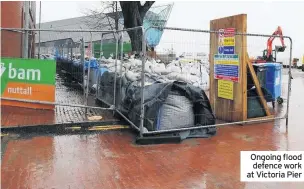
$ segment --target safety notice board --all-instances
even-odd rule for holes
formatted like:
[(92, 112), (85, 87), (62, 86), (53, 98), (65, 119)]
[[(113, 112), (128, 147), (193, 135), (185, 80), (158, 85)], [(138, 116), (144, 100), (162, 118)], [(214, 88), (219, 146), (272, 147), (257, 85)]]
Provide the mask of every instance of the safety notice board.
[(226, 99), (233, 100), (234, 95), (233, 94), (233, 82), (231, 81), (222, 80), (218, 80), (218, 97)]

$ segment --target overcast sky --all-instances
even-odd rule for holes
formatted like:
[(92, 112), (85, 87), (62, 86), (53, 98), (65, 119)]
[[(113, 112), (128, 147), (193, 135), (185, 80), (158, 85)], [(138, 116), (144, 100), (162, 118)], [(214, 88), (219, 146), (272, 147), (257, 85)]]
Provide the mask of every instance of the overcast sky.
[[(303, 23), (304, 13), (303, 9), (304, 2), (267, 2), (263, 1), (241, 2), (223, 2), (215, 1), (196, 2), (187, 1), (183, 2), (175, 2), (167, 24), (168, 27), (174, 27), (200, 29), (209, 29), (210, 21), (214, 19), (239, 14), (247, 14), (247, 33), (257, 33), (270, 35), (276, 30), (277, 26), (281, 26), (284, 34), (292, 37), (293, 41), (293, 57), (301, 57), (304, 53), (304, 27)], [(56, 1), (52, 2), (42, 1), (42, 14), (41, 18), (42, 22), (82, 16), (87, 9), (93, 9), (99, 6), (101, 2), (92, 2), (88, 1), (84, 2), (78, 1), (74, 2)], [(188, 32), (165, 32), (162, 38), (162, 42), (160, 46), (167, 48), (173, 47), (178, 49), (178, 51), (207, 51), (209, 44), (209, 37), (205, 34), (195, 34)], [(266, 48), (266, 44), (267, 38), (255, 37), (248, 37), (248, 50), (250, 55), (255, 56), (260, 55), (262, 50)], [(289, 54), (288, 50), (278, 56), (286, 58)], [(37, 1), (37, 20), (38, 22), (39, 4)], [(274, 45), (279, 44), (279, 39), (275, 39)], [(155, 4), (167, 4), (164, 2), (158, 2)], [(286, 44), (289, 49), (290, 45), (287, 40)]]

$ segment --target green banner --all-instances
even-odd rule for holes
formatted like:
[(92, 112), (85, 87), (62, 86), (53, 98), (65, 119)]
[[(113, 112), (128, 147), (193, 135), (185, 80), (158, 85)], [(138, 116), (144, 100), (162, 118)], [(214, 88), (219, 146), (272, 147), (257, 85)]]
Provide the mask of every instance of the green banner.
[(13, 58), (1, 58), (1, 95), (2, 95), (9, 81), (10, 82), (25, 83), (34, 84), (38, 84), (55, 85), (56, 67), (56, 61), (54, 60), (27, 59)]

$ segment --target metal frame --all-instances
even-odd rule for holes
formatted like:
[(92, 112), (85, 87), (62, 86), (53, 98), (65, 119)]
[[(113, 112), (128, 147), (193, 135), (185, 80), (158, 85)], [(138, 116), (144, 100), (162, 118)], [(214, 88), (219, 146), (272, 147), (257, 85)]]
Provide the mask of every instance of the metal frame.
[[(120, 57), (121, 61), (123, 61), (123, 50), (124, 44), (123, 40), (124, 35), (123, 33), (127, 31), (136, 30), (142, 30), (143, 34), (144, 34), (144, 27), (133, 27), (135, 28), (131, 28), (122, 30), (113, 31), (115, 32), (114, 34), (116, 42), (115, 57), (115, 63), (114, 68), (115, 66), (114, 73), (114, 89), (113, 94), (114, 92), (113, 99), (113, 104), (111, 104), (108, 102), (107, 102), (101, 98), (99, 98), (98, 92), (96, 94), (96, 98), (108, 106), (109, 106), (108, 110), (113, 110), (113, 114), (117, 113), (118, 114), (130, 124), (131, 126), (132, 127), (139, 132), (140, 131), (139, 126), (137, 126), (129, 119), (117, 108), (117, 104), (116, 99), (117, 95), (121, 96), (121, 94), (117, 94), (116, 88), (117, 86), (117, 71), (119, 71), (119, 72), (121, 76), (122, 70), (122, 62), (120, 68), (120, 69), (121, 70), (117, 70), (117, 62), (118, 58), (119, 44), (120, 46)], [(99, 92), (99, 83), (100, 81), (98, 76), (97, 87), (97, 92), (98, 90)], [(121, 90), (122, 84), (121, 80), (120, 79), (119, 86)], [(143, 92), (144, 81), (143, 83), (142, 81), (142, 85), (141, 87)], [(103, 34), (108, 34), (114, 32), (109, 32), (109, 31)], [(144, 35), (143, 36), (143, 43), (145, 40)], [(142, 58), (143, 62), (145, 57)], [(144, 71), (144, 70), (145, 69), (141, 70)]]
[[(165, 133), (175, 132), (180, 131), (184, 131), (197, 129), (215, 127), (219, 127), (223, 126), (240, 124), (255, 123), (266, 121), (281, 119), (286, 119), (286, 127), (288, 127), (288, 123), (289, 103), (290, 98), (291, 80), (291, 73), (292, 51), (292, 41), (291, 37), (287, 36), (283, 36), (283, 38), (286, 38), (290, 40), (290, 48), (289, 67), (288, 76), (289, 74), (288, 84), (287, 109), (285, 115), (280, 117), (268, 118), (263, 118), (255, 120), (251, 120), (234, 122), (218, 124), (202, 126), (197, 126), (184, 128), (165, 130), (143, 132), (144, 122), (144, 96), (143, 92), (144, 88), (144, 81), (145, 77), (144, 70), (145, 62), (147, 57), (146, 56), (145, 48), (146, 44), (145, 40), (143, 40), (143, 51), (142, 68), (143, 66), (142, 74), (141, 103), (141, 111), (140, 120), (141, 118), (140, 127), (140, 136), (142, 137), (145, 135), (151, 135)], [(196, 29), (176, 28), (170, 27), (150, 27), (144, 32), (143, 39), (145, 39), (146, 34), (149, 29), (154, 28), (164, 30), (186, 31), (191, 32), (207, 33), (212, 34), (210, 33), (214, 33), (216, 34), (221, 32), (217, 31), (201, 30)], [(258, 34), (244, 33), (234, 33), (236, 35), (246, 36), (267, 37), (273, 37), (277, 38), (279, 36), (269, 35)], [(232, 34), (232, 33), (228, 32), (224, 32), (227, 34)]]
[[(81, 43), (81, 48), (80, 46), (81, 52), (81, 60), (80, 60), (83, 65), (83, 83), (81, 84), (83, 88), (83, 104), (70, 104), (54, 102), (54, 103), (44, 101), (40, 101), (21, 99), (9, 98), (1, 97), (1, 99), (6, 100), (21, 102), (33, 103), (51, 105), (65, 106), (76, 107), (85, 108), (86, 113), (88, 108), (106, 110), (113, 110), (113, 107), (105, 108), (94, 106), (88, 106), (89, 82), (90, 68), (90, 64), (88, 67), (88, 71), (87, 82), (85, 82), (85, 67), (84, 56), (85, 52), (84, 43), (83, 37), (80, 41)], [(1, 31), (8, 31), (24, 33), (34, 32), (38, 32), (40, 33), (41, 31), (46, 32), (75, 32), (83, 34), (83, 32), (90, 32), (91, 38), (91, 47), (92, 45), (92, 33), (114, 33), (114, 34), (121, 31), (128, 31), (129, 29), (125, 30), (121, 30), (117, 31), (113, 30), (92, 30), (74, 29), (70, 30), (52, 29), (37, 29), (17, 28), (0, 28)], [(40, 51), (40, 44), (38, 50)], [(90, 52), (93, 53), (93, 51)]]
[[(288, 81), (287, 108), (286, 112), (284, 116), (264, 119), (244, 121), (226, 123), (211, 125), (190, 127), (184, 128), (165, 130), (152, 131), (144, 132), (144, 94), (145, 74), (144, 69), (147, 58), (146, 49), (146, 37), (148, 29), (154, 28), (164, 30), (168, 30), (183, 31), (204, 33), (209, 34), (214, 33), (216, 34), (220, 32), (218, 31), (201, 30), (193, 29), (180, 28), (164, 27), (151, 27), (145, 30), (143, 27), (135, 27), (127, 29), (119, 30), (94, 30), (72, 29), (66, 30), (62, 29), (58, 30), (54, 29), (34, 29), (12, 28), (1, 28), (1, 30), (16, 31), (26, 32), (31, 31), (38, 31), (61, 32), (90, 32), (92, 37), (92, 33), (101, 33), (101, 37), (103, 33), (114, 33), (116, 41), (116, 56), (115, 64), (114, 97), (113, 104), (110, 104), (98, 98), (99, 82), (99, 76), (97, 82), (97, 98), (109, 106), (109, 108), (93, 107), (87, 105), (87, 99), (86, 100), (84, 105), (77, 105), (36, 101), (25, 100), (6, 98), (1, 97), (1, 99), (18, 101), (27, 102), (32, 102), (36, 103), (58, 105), (76, 107), (89, 108), (93, 108), (105, 110), (112, 110), (122, 116), (125, 120), (129, 122), (132, 127), (139, 132), (140, 137), (156, 134), (173, 132), (190, 130), (213, 127), (218, 127), (230, 125), (252, 123), (274, 120), (281, 119), (286, 119), (286, 126), (288, 126), (289, 103), (290, 99), (291, 77), (292, 50), (292, 41), (291, 37), (287, 36), (282, 37), (290, 40), (290, 50), (289, 69), (288, 74), (289, 78)], [(121, 60), (123, 57), (123, 36), (123, 32), (134, 30), (139, 30), (140, 28), (143, 32), (142, 39), (142, 59), (141, 82), (141, 103), (140, 124), (141, 125), (137, 126), (125, 116), (117, 109), (116, 98), (116, 88), (117, 70), (118, 48), (119, 40), (122, 40), (121, 47)], [(240, 35), (262, 37), (277, 37), (279, 36), (257, 34), (245, 33), (235, 33), (235, 35)], [(82, 52), (84, 55), (84, 43), (82, 39)], [(84, 92), (84, 99), (87, 98), (88, 93)], [(82, 56), (82, 61), (84, 67), (84, 57)], [(90, 73), (90, 64), (88, 70), (88, 76)], [(123, 85), (120, 81), (119, 86)], [(87, 86), (89, 86), (88, 83), (87, 81)], [(86, 75), (84, 73), (83, 77)], [(225, 33), (229, 34), (228, 32)]]

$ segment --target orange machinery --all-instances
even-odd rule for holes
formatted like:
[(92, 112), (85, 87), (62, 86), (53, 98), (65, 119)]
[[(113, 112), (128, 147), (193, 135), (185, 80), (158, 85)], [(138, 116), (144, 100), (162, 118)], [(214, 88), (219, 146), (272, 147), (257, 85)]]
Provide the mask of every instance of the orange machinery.
[[(277, 52), (284, 52), (286, 48), (284, 41), (282, 30), (280, 26), (278, 26), (277, 30), (274, 32), (273, 33), (271, 37), (267, 40), (267, 50), (266, 48), (263, 52), (263, 56), (259, 56), (259, 57), (253, 60), (252, 59), (252, 63), (261, 63), (272, 62), (276, 62), (276, 58)], [(273, 50), (272, 45), (273, 42), (277, 35), (280, 37), (281, 45), (283, 46), (275, 46), (275, 50)]]

